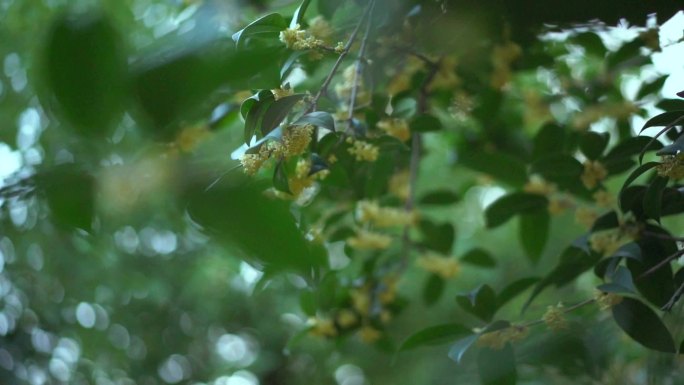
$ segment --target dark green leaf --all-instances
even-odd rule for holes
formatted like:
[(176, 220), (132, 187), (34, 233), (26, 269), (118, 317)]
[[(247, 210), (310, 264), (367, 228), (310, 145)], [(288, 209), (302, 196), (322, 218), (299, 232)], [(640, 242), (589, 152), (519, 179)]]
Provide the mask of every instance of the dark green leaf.
[(621, 189), (621, 193), (635, 180), (644, 173), (653, 168), (658, 166), (659, 162), (649, 162), (641, 165), (632, 172), (625, 181)]
[(545, 209), (548, 203), (547, 198), (540, 195), (520, 192), (516, 192), (502, 197), (497, 200), (485, 209), (486, 224), (488, 228), (493, 228), (502, 225), (516, 215), (520, 214), (533, 212), (539, 210)]
[(71, 164), (64, 164), (56, 167), (36, 176), (36, 186), (38, 190), (45, 194), (52, 218), (56, 224), (69, 229), (77, 228), (90, 231), (95, 213), (95, 180), (93, 176)]
[(263, 118), (257, 128), (261, 135), (266, 135), (274, 129), (284, 120), (294, 107), (306, 94), (296, 94), (294, 95), (286, 96), (279, 99), (268, 105), (263, 115)]
[(610, 229), (616, 228), (620, 225), (618, 216), (616, 211), (611, 211), (605, 214), (604, 214), (597, 219), (592, 226), (590, 231), (593, 232)]
[(307, 290), (303, 290), (300, 294), (299, 299), (300, 307), (305, 314), (310, 317), (315, 316), (317, 310), (316, 301), (316, 296), (313, 291)]
[(469, 251), (460, 258), (461, 261), (467, 263), (478, 266), (488, 268), (496, 266), (496, 261), (490, 254), (490, 253), (480, 248), (476, 248)]
[(275, 100), (273, 94), (268, 90), (262, 90), (243, 102), (241, 106), (241, 112), (245, 118), (244, 139), (248, 145), (260, 126), (264, 115), (269, 106), (273, 104)]
[(649, 83), (646, 83), (642, 85), (636, 97), (636, 100), (639, 100), (649, 95), (658, 93), (662, 90), (663, 86), (669, 75), (664, 75)]
[(419, 228), (422, 235), (422, 243), (424, 246), (443, 254), (450, 254), (455, 238), (455, 229), (451, 223), (443, 223), (439, 225), (427, 220), (421, 220), (419, 224)]
[(637, 38), (632, 41), (625, 44), (615, 52), (611, 53), (607, 56), (606, 63), (608, 69), (612, 70), (616, 70), (622, 67), (626, 67), (630, 63), (634, 62), (635, 66), (643, 63), (637, 59), (639, 55), (642, 44), (641, 40)]
[(610, 137), (608, 133), (598, 133), (590, 131), (586, 131), (580, 138), (580, 148), (582, 152), (588, 159), (595, 160), (599, 158), (605, 149), (608, 143)]
[(491, 321), (492, 318), (498, 309), (497, 295), (492, 288), (485, 284), (480, 286), (469, 293), (456, 296), (457, 303), (467, 312), (474, 315), (487, 322)]
[(645, 149), (648, 151), (653, 151), (661, 149), (663, 144), (658, 141), (651, 142), (653, 138), (644, 136), (637, 136), (622, 141), (609, 151), (607, 155), (603, 158), (602, 162), (608, 166), (610, 163), (632, 157), (639, 154)]
[(653, 350), (670, 353), (675, 353), (675, 344), (671, 334), (656, 313), (647, 306), (635, 299), (631, 298), (623, 298), (621, 302), (612, 308), (613, 316), (618, 326), (637, 342), (646, 347)]
[(656, 107), (666, 111), (679, 110), (680, 110), (684, 111), (684, 100), (682, 99), (664, 99), (657, 103)]
[(617, 257), (621, 257), (633, 259), (638, 261), (642, 261), (641, 249), (638, 244), (634, 242), (630, 242), (620, 247), (613, 255), (613, 256)]
[(427, 114), (423, 114), (415, 117), (410, 121), (409, 125), (412, 132), (416, 132), (421, 133), (426, 132), (437, 131), (442, 128), (441, 122), (436, 117)]
[[(459, 154), (459, 159), (461, 165), (470, 169), (487, 174), (498, 180), (514, 187), (521, 187), (526, 183), (527, 179), (526, 164), (519, 159), (504, 153), (498, 152), (492, 152), (490, 153), (478, 150), (470, 149), (466, 149)], [(507, 167), (501, 167), (504, 163)]]
[(542, 209), (531, 212), (520, 214), (519, 238), (528, 257), (532, 263), (537, 263), (541, 256), (548, 239), (550, 222), (550, 217), (547, 209)]
[(435, 190), (424, 195), (419, 201), (420, 204), (429, 205), (449, 205), (458, 202), (460, 198), (457, 193), (447, 190)]
[(289, 187), (289, 183), (288, 178), (285, 161), (283, 160), (279, 160), (276, 165), (273, 176), (273, 185), (276, 190), (290, 194), (291, 194)]
[(565, 130), (560, 126), (556, 124), (545, 124), (539, 131), (534, 138), (533, 149), (533, 157), (535, 160), (545, 156), (556, 155), (561, 153), (564, 149), (564, 145), (566, 138)]
[(244, 41), (250, 37), (256, 36), (263, 37), (277, 37), (280, 31), (287, 29), (287, 24), (284, 18), (279, 13), (274, 13), (272, 14), (266, 15), (254, 21), (241, 30), (233, 34), (232, 38), (235, 42), (237, 46), (244, 44)]
[(540, 174), (545, 179), (563, 186), (577, 183), (584, 169), (581, 163), (571, 156), (562, 154), (557, 154), (541, 158), (531, 165), (531, 172)]
[(299, 7), (296, 10), (290, 23), (290, 28), (294, 28), (299, 24), (301, 24), (301, 22), (308, 6), (309, 6), (310, 0), (303, 0)]
[(126, 77), (127, 69), (126, 54), (123, 50), (122, 40), (113, 24), (101, 14), (83, 14), (81, 15), (68, 15), (57, 18), (51, 28), (48, 39), (44, 47), (42, 68), (49, 93), (46, 104), (54, 104), (58, 113), (71, 123), (80, 135), (91, 137), (103, 137), (110, 134), (110, 128), (116, 123), (123, 113), (128, 83)]
[(498, 297), (498, 303), (499, 307), (501, 307), (529, 288), (536, 283), (540, 281), (540, 278), (536, 277), (529, 277), (520, 279), (509, 284), (502, 289)]
[(478, 371), (482, 385), (514, 385), (517, 381), (517, 371), (515, 363), (515, 357), (514, 350), (509, 342), (502, 349), (498, 350), (487, 348), (483, 348), (479, 351), (477, 359)]
[(641, 132), (648, 128), (653, 127), (663, 127), (677, 124), (681, 124), (682, 120), (684, 120), (684, 110), (677, 110), (675, 111), (668, 111), (655, 116), (647, 121), (644, 125), (640, 131)]
[(331, 131), (335, 131), (335, 126), (333, 117), (328, 112), (318, 111), (314, 111), (303, 116), (298, 119), (292, 124), (295, 125), (312, 124), (312, 125), (330, 130)]
[(439, 275), (433, 274), (428, 277), (423, 290), (423, 299), (426, 305), (430, 306), (436, 303), (441, 297), (444, 291), (445, 283), (443, 279)]
[(580, 45), (585, 49), (588, 54), (601, 58), (605, 56), (607, 50), (602, 40), (596, 33), (592, 32), (582, 32), (572, 38), (573, 41)]
[(403, 342), (398, 351), (404, 351), (423, 346), (439, 345), (471, 333), (473, 332), (463, 325), (454, 323), (450, 324), (446, 324), (429, 327), (418, 332), (412, 335)]
[(660, 221), (663, 192), (670, 178), (657, 176), (650, 184), (644, 196), (643, 205), (644, 213), (650, 218)]

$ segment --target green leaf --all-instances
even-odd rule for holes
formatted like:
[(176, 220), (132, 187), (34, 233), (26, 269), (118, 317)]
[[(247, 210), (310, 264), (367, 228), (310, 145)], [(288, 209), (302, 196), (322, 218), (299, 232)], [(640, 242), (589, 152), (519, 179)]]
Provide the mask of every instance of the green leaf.
[(280, 160), (276, 164), (273, 176), (273, 185), (276, 190), (290, 194), (292, 194), (289, 188), (289, 182), (286, 167), (285, 160)]
[(661, 149), (663, 144), (658, 141), (652, 142), (653, 138), (644, 136), (636, 136), (622, 141), (609, 151), (602, 161), (607, 166), (611, 163), (635, 156), (642, 152), (644, 149), (648, 151), (653, 151)]
[(310, 2), (310, 0), (303, 0), (299, 7), (298, 7), (294, 13), (293, 17), (290, 24), (290, 28), (294, 28), (299, 24), (301, 24), (301, 22)]
[(673, 156), (678, 154), (684, 151), (684, 134), (683, 136), (678, 137), (676, 141), (673, 143), (664, 147), (659, 151), (655, 154), (660, 156), (669, 155)]
[(335, 127), (334, 120), (330, 113), (321, 111), (314, 111), (303, 116), (296, 120), (292, 125), (298, 125), (311, 124), (315, 126), (327, 129), (331, 131), (335, 131)]
[(421, 133), (427, 132), (438, 131), (442, 128), (441, 122), (435, 117), (431, 115), (427, 114), (423, 114), (415, 117), (410, 121), (409, 126), (411, 131)]
[(317, 309), (316, 302), (316, 297), (315, 293), (309, 290), (304, 290), (300, 292), (299, 301), (300, 307), (305, 314), (310, 317), (315, 316)]
[(257, 129), (262, 135), (266, 135), (278, 126), (287, 116), (299, 101), (307, 95), (305, 94), (296, 94), (283, 97), (270, 104), (268, 104), (264, 112), (263, 117)]
[(544, 157), (535, 162), (531, 166), (531, 172), (540, 174), (545, 180), (556, 183), (562, 186), (566, 186), (577, 183), (584, 169), (581, 163), (572, 156), (563, 154), (557, 154)]
[(620, 225), (618, 216), (616, 211), (610, 211), (596, 219), (590, 230), (592, 233), (603, 230), (618, 228)]
[(76, 228), (91, 231), (95, 213), (95, 180), (92, 175), (70, 163), (58, 166), (36, 176), (36, 188), (45, 195), (52, 218), (56, 224), (70, 230)]
[(487, 348), (480, 349), (477, 359), (478, 371), (482, 385), (514, 385), (517, 381), (517, 371), (515, 363), (515, 356), (514, 351), (510, 343), (507, 343), (502, 349), (498, 350)]
[(675, 353), (675, 344), (671, 334), (656, 313), (647, 306), (636, 299), (630, 298), (623, 298), (621, 302), (612, 308), (613, 317), (620, 328), (624, 331), (634, 340), (645, 347), (653, 350), (670, 353)]
[(426, 220), (421, 220), (419, 224), (419, 228), (422, 235), (422, 245), (443, 254), (450, 254), (455, 238), (455, 229), (453, 225), (447, 222), (439, 224)]
[(433, 326), (419, 331), (407, 338), (400, 346), (399, 351), (404, 351), (424, 346), (439, 345), (471, 333), (473, 332), (463, 325), (454, 323), (446, 324)]
[(327, 258), (311, 246), (304, 238), (289, 210), (289, 205), (282, 202), (269, 199), (262, 195), (263, 187), (244, 183), (241, 179), (235, 180), (227, 179), (207, 190), (205, 182), (190, 186), (183, 201), (188, 203), (187, 209), (191, 219), (203, 228), (206, 233), (215, 240), (242, 252), (230, 254), (242, 256), (248, 260), (259, 262), (272, 271), (293, 270), (309, 273), (312, 269), (327, 265)]
[(640, 89), (636, 97), (636, 100), (639, 100), (649, 95), (658, 93), (662, 90), (663, 86), (669, 75), (665, 75), (658, 78), (651, 82), (643, 84)]
[(448, 205), (453, 204), (459, 201), (460, 199), (459, 195), (449, 190), (436, 190), (423, 195), (418, 204), (429, 205)]
[(486, 224), (488, 228), (493, 228), (502, 225), (516, 215), (524, 213), (529, 213), (547, 208), (548, 201), (546, 197), (540, 195), (520, 192), (516, 192), (500, 198), (487, 207), (485, 211)]
[(640, 50), (642, 46), (642, 41), (637, 38), (632, 41), (625, 44), (615, 52), (611, 53), (607, 56), (606, 63), (608, 69), (612, 71), (618, 70), (622, 67), (624, 67), (633, 62), (636, 64), (642, 64), (642, 61), (634, 61), (640, 54)]
[(54, 21), (43, 49), (41, 67), (47, 88), (45, 104), (54, 106), (57, 113), (71, 124), (78, 134), (88, 137), (103, 137), (109, 135), (112, 127), (122, 116), (126, 102), (127, 86), (127, 55), (124, 51), (122, 39), (112, 22), (100, 13), (61, 16)]
[(527, 277), (515, 281), (509, 284), (501, 290), (497, 300), (499, 307), (501, 307), (513, 299), (536, 283), (540, 281), (540, 278), (536, 277)]
[(268, 90), (263, 90), (244, 101), (241, 106), (241, 113), (245, 118), (244, 137), (245, 143), (249, 144), (253, 137), (257, 132), (260, 126), (266, 111), (270, 105), (274, 103), (275, 99), (272, 93)]
[(279, 13), (273, 13), (264, 16), (251, 23), (241, 30), (233, 34), (232, 38), (238, 47), (244, 44), (245, 40), (251, 37), (257, 36), (262, 37), (277, 37), (279, 33), (287, 28), (287, 24), (284, 18)]
[[(519, 159), (504, 153), (498, 152), (494, 152), (490, 153), (473, 149), (464, 149), (459, 155), (460, 164), (465, 167), (487, 174), (502, 182), (514, 187), (521, 187), (526, 183), (527, 179), (526, 164)], [(501, 167), (504, 163), (507, 167)]]
[(417, 104), (416, 100), (412, 98), (408, 98), (394, 99), (392, 102), (393, 111), (391, 116), (401, 118), (408, 119), (414, 116), (416, 112)]
[(562, 152), (566, 138), (565, 130), (560, 126), (556, 124), (545, 124), (536, 135), (533, 142), (533, 157), (535, 160), (545, 156), (556, 155)]
[(644, 173), (653, 168), (659, 165), (659, 162), (649, 162), (644, 164), (643, 164), (636, 168), (628, 177), (625, 181), (622, 187), (621, 186), (620, 194), (635, 180)]
[(456, 300), (463, 310), (487, 322), (491, 321), (492, 318), (498, 309), (498, 303), (496, 294), (492, 288), (485, 284), (484, 284), (469, 293), (458, 295)]
[(550, 217), (547, 209), (542, 209), (531, 212), (520, 214), (519, 238), (528, 257), (532, 263), (536, 264), (541, 257), (549, 235)]
[(457, 363), (460, 363), (463, 357), (468, 350), (478, 339), (478, 335), (474, 334), (463, 338), (458, 341), (451, 346), (448, 353), (448, 357)]
[(608, 143), (610, 137), (608, 133), (598, 133), (590, 131), (586, 131), (580, 138), (580, 148), (583, 153), (588, 159), (595, 160), (599, 158), (605, 149)]
[(320, 14), (324, 16), (328, 19), (331, 19), (338, 7), (344, 3), (344, 0), (318, 0), (318, 10)]
[(430, 306), (436, 303), (441, 297), (444, 291), (445, 285), (445, 281), (439, 276), (435, 274), (431, 274), (428, 278), (425, 284), (423, 291), (423, 299), (426, 305)]
[(663, 99), (656, 104), (656, 107), (665, 111), (680, 110), (684, 111), (684, 100), (682, 99)]
[(668, 111), (655, 116), (647, 121), (644, 125), (640, 131), (640, 133), (646, 129), (652, 127), (663, 127), (673, 125), (684, 120), (684, 110), (677, 110), (675, 111)]
[(585, 49), (588, 54), (601, 58), (605, 56), (607, 50), (601, 38), (596, 33), (592, 32), (582, 32), (572, 38), (572, 41), (580, 45)]
[(492, 257), (490, 253), (480, 248), (476, 248), (469, 251), (460, 258), (460, 261), (481, 267), (490, 268), (496, 266), (496, 260)]
[(650, 184), (644, 196), (643, 205), (644, 213), (650, 218), (660, 221), (663, 191), (667, 185), (669, 178), (665, 177), (657, 176)]

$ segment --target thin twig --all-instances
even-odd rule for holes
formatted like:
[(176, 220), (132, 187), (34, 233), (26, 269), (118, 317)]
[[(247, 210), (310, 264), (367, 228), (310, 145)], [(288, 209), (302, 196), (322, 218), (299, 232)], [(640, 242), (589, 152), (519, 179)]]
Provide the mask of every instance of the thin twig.
[[(593, 297), (589, 299), (585, 300), (567, 308), (563, 310), (562, 311), (563, 314), (566, 314), (587, 305), (596, 301)], [(531, 321), (523, 325), (524, 327), (528, 327), (535, 326), (540, 324), (545, 323), (544, 318), (532, 321)]]
[(362, 75), (364, 65), (366, 60), (365, 56), (372, 23), (372, 15), (375, 4), (375, 0), (370, 1), (368, 19), (366, 23), (366, 27), (359, 51), (358, 57), (356, 60), (353, 80), (349, 103), (349, 109), (347, 127), (348, 131), (351, 125), (355, 109), (355, 104), (358, 92), (360, 86), (359, 79)]
[(661, 310), (668, 311), (672, 309), (677, 301), (684, 291), (684, 282), (677, 290), (667, 303), (661, 308)]
[(316, 110), (318, 101), (323, 95), (327, 93), (327, 90), (332, 80), (343, 60), (349, 52), (362, 26), (364, 21), (370, 12), (373, 1), (369, 4), (352, 33), (340, 55), (326, 78), (322, 84), (319, 90), (312, 100), (310, 106), (306, 112), (307, 113)]
[(649, 269), (638, 277), (637, 280), (640, 280), (660, 269), (675, 259), (683, 255), (684, 255), (684, 250), (678, 250), (678, 251), (672, 254), (666, 258), (661, 261), (657, 264)]

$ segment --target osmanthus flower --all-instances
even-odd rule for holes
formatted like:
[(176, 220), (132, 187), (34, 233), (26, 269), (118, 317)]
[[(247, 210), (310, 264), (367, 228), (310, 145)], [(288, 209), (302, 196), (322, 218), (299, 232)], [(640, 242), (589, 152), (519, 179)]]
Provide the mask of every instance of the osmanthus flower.
[(408, 226), (413, 225), (417, 222), (418, 216), (414, 211), (407, 211), (403, 208), (381, 207), (374, 201), (363, 200), (357, 203), (355, 214), (357, 220), (363, 224), (370, 224), (382, 228), (400, 226)]
[(528, 193), (549, 196), (557, 191), (556, 185), (548, 182), (538, 175), (534, 174), (530, 178), (526, 183), (523, 188), (524, 191)]
[(315, 181), (325, 179), (330, 172), (327, 170), (322, 170), (311, 175), (311, 161), (308, 159), (299, 159), (295, 168), (295, 174), (288, 178), (288, 185), (290, 193), (275, 190), (273, 193), (277, 198), (289, 200), (294, 199), (300, 204), (309, 200), (301, 198), (311, 198), (315, 191), (309, 191), (314, 188)]
[(387, 118), (383, 119), (377, 123), (377, 127), (389, 135), (397, 138), (402, 141), (407, 141), (411, 136), (409, 127), (408, 123), (405, 119), (397, 118)]
[(575, 212), (575, 221), (580, 224), (587, 228), (591, 228), (598, 217), (598, 213), (593, 209), (586, 207), (579, 207)]
[(244, 171), (247, 175), (254, 175), (263, 165), (269, 159), (283, 157), (287, 159), (293, 157), (301, 155), (306, 151), (311, 140), (314, 129), (313, 125), (291, 125), (284, 128), (282, 137), (279, 141), (273, 140), (269, 141), (263, 144), (256, 153), (247, 153), (242, 156), (240, 160)]
[(334, 30), (326, 19), (323, 16), (319, 15), (309, 21), (309, 25), (308, 32), (315, 38), (325, 43), (329, 43), (332, 42), (332, 38), (334, 35)]
[(563, 310), (564, 306), (560, 303), (554, 306), (548, 306), (546, 311), (542, 317), (542, 319), (549, 329), (553, 331), (560, 331), (568, 328), (568, 324)]
[(390, 95), (395, 95), (403, 91), (410, 89), (413, 76), (425, 67), (425, 63), (421, 60), (413, 56), (408, 56), (406, 59), (404, 64), (401, 68), (390, 80), (386, 88), (387, 93)]
[(570, 208), (574, 207), (574, 204), (572, 200), (566, 197), (554, 197), (549, 198), (548, 208), (548, 212), (552, 215), (559, 215), (563, 213)]
[(362, 76), (356, 76), (356, 65), (351, 65), (346, 67), (342, 74), (342, 81), (336, 84), (334, 88), (336, 96), (347, 103), (351, 97), (353, 89), (356, 88), (355, 103), (358, 105), (369, 103), (371, 95), (366, 89), (364, 80)]
[(499, 89), (506, 85), (510, 80), (512, 76), (511, 66), (518, 58), (522, 56), (522, 50), (520, 46), (512, 42), (507, 42), (507, 43), (495, 46), (492, 51), (491, 58), (493, 69), (490, 82), (493, 88)]
[(447, 55), (437, 62), (439, 67), (428, 87), (429, 91), (436, 90), (451, 90), (461, 84), (461, 80), (456, 73), (456, 69), (458, 62), (454, 55)]
[(281, 87), (274, 89), (270, 90), (273, 95), (276, 102), (277, 101), (285, 97), (290, 96), (294, 94), (294, 90), (286, 85), (286, 86)]
[(615, 293), (611, 293), (600, 291), (602, 290), (595, 289), (594, 294), (594, 298), (596, 302), (601, 310), (610, 310), (614, 306), (622, 302), (623, 297)]
[(591, 249), (605, 256), (610, 256), (623, 245), (631, 241), (632, 239), (624, 234), (620, 229), (611, 229), (593, 233), (589, 238), (589, 244)]
[(403, 200), (409, 199), (410, 191), (410, 174), (409, 170), (403, 170), (393, 175), (390, 179), (388, 188), (390, 193), (391, 194)]
[(305, 30), (302, 30), (299, 24), (298, 24), (292, 28), (288, 28), (280, 32), (279, 39), (285, 44), (287, 48), (295, 50), (304, 50), (317, 48), (324, 44), (321, 40), (316, 38)]
[(206, 125), (201, 124), (187, 127), (182, 130), (176, 138), (175, 142), (173, 143), (176, 148), (182, 152), (189, 152), (193, 150), (200, 142), (204, 140), (210, 135), (210, 131)]
[(494, 350), (500, 350), (508, 343), (516, 342), (525, 339), (529, 333), (528, 327), (521, 325), (512, 325), (508, 327), (479, 335), (477, 342), (477, 345), (483, 347), (487, 347)]
[(661, 156), (661, 162), (656, 168), (659, 176), (668, 177), (675, 180), (679, 179), (684, 178), (684, 153), (679, 153), (675, 155), (665, 155)]
[(337, 313), (335, 318), (336, 322), (341, 328), (346, 329), (351, 327), (355, 325), (359, 322), (359, 318), (356, 312), (352, 310), (348, 309), (340, 309)]
[(608, 208), (614, 206), (616, 201), (615, 196), (606, 190), (600, 190), (593, 194), (594, 200), (598, 206)]
[(593, 189), (602, 181), (607, 177), (608, 173), (606, 169), (603, 164), (598, 161), (587, 160), (584, 164), (584, 169), (582, 174), (581, 179), (584, 185), (589, 189)]
[(372, 162), (376, 161), (379, 155), (379, 148), (373, 144), (360, 140), (355, 140), (349, 137), (346, 142), (352, 145), (348, 150), (349, 153), (354, 156), (357, 161), (361, 161)]
[(355, 236), (347, 238), (347, 244), (354, 249), (363, 250), (380, 250), (388, 248), (392, 242), (392, 238), (388, 235), (383, 234), (360, 229), (358, 229)]
[(306, 151), (308, 146), (311, 141), (314, 129), (313, 125), (308, 124), (303, 126), (289, 126), (284, 129), (282, 140), (283, 148), (283, 155), (287, 158), (300, 155)]
[(454, 258), (445, 256), (433, 252), (429, 252), (419, 257), (416, 262), (418, 266), (429, 272), (437, 275), (444, 279), (449, 279), (458, 275), (461, 270), (461, 264)]
[(373, 301), (370, 288), (366, 286), (350, 290), (350, 295), (352, 306), (356, 311), (356, 312), (366, 318), (370, 313), (371, 308)]
[(366, 324), (359, 329), (358, 334), (362, 341), (366, 343), (372, 343), (378, 341), (382, 335), (382, 332), (370, 325)]
[(308, 323), (310, 327), (309, 332), (312, 335), (322, 337), (335, 337), (338, 333), (337, 329), (333, 321), (326, 318), (322, 318), (317, 317), (309, 319)]

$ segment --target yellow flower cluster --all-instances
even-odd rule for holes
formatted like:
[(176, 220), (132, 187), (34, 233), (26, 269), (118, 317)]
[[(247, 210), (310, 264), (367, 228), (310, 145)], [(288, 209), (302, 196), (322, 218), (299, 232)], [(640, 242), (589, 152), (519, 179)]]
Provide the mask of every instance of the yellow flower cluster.
[(184, 128), (177, 137), (174, 143), (179, 150), (183, 152), (189, 152), (193, 150), (198, 144), (209, 136), (210, 132), (206, 125), (197, 125)]
[(589, 229), (594, 223), (598, 216), (597, 212), (592, 209), (585, 207), (579, 207), (575, 212), (575, 221), (580, 224)]
[(309, 319), (308, 323), (310, 328), (308, 332), (312, 335), (320, 337), (332, 337), (337, 336), (338, 332), (333, 321), (329, 319), (316, 317)]
[(454, 88), (460, 84), (461, 80), (456, 74), (456, 68), (458, 63), (456, 57), (452, 55), (448, 55), (440, 60), (438, 69), (429, 85), (429, 90), (444, 89), (449, 90)]
[(288, 48), (295, 50), (303, 50), (316, 48), (322, 46), (323, 42), (300, 28), (299, 23), (293, 28), (288, 28), (280, 32), (279, 38), (286, 46)]
[(613, 206), (615, 202), (615, 197), (611, 193), (606, 190), (600, 190), (593, 194), (593, 196), (594, 200), (598, 206), (608, 208)]
[(589, 237), (589, 242), (591, 249), (605, 256), (609, 256), (611, 255), (624, 244), (630, 241), (629, 237), (624, 237), (619, 229), (611, 229), (594, 233)]
[(363, 342), (368, 343), (372, 343), (377, 341), (383, 334), (378, 330), (369, 325), (364, 325), (359, 331), (359, 336)]
[(389, 135), (393, 136), (402, 141), (407, 141), (411, 136), (408, 123), (405, 119), (395, 118), (388, 118), (384, 119), (377, 123), (377, 127), (379, 128)]
[(249, 175), (254, 175), (270, 157), (283, 157), (288, 158), (300, 155), (305, 152), (311, 140), (312, 134), (314, 129), (313, 125), (305, 125), (303, 126), (289, 126), (284, 129), (283, 135), (281, 141), (271, 141), (262, 145), (257, 154), (244, 154), (240, 160), (245, 173)]
[(349, 291), (352, 303), (352, 307), (362, 316), (367, 316), (369, 315), (372, 303), (371, 293), (368, 287), (363, 287)]
[(684, 178), (684, 153), (680, 153), (676, 155), (667, 155), (661, 157), (661, 163), (657, 167), (658, 176), (668, 177), (675, 180), (679, 179)]
[(614, 306), (618, 304), (622, 301), (622, 297), (614, 293), (609, 293), (603, 292), (595, 288), (594, 294), (594, 298), (600, 309), (605, 311), (610, 309)]
[(357, 314), (353, 311), (349, 309), (342, 309), (337, 312), (336, 318), (336, 322), (344, 329), (354, 326), (358, 322), (358, 318)]
[(388, 189), (391, 194), (403, 200), (408, 199), (410, 192), (410, 173), (408, 170), (404, 170), (393, 175), (390, 180)]
[(357, 203), (355, 215), (357, 220), (361, 223), (368, 223), (381, 228), (385, 227), (404, 226), (414, 225), (418, 218), (417, 213), (413, 211), (407, 211), (403, 209), (384, 207), (380, 207), (377, 202), (364, 200)]
[(608, 173), (604, 166), (600, 162), (596, 161), (587, 160), (584, 164), (584, 170), (581, 179), (584, 185), (589, 189), (593, 189), (602, 181), (606, 178)]
[(546, 311), (542, 317), (542, 319), (549, 329), (553, 331), (560, 331), (568, 327), (567, 319), (566, 321), (563, 310), (563, 305), (559, 303), (558, 305), (554, 306), (548, 306)]
[(547, 182), (541, 177), (537, 175), (532, 175), (528, 181), (525, 185), (523, 189), (525, 192), (547, 196), (548, 196), (556, 192), (557, 188), (556, 188), (555, 184)]
[(376, 161), (379, 155), (379, 148), (376, 146), (364, 141), (348, 138), (347, 143), (353, 144), (348, 150), (349, 153), (354, 156), (357, 161), (363, 161), (372, 162)]
[(339, 99), (347, 101), (351, 98), (352, 90), (356, 86), (356, 96), (355, 103), (360, 104), (364, 104), (370, 101), (371, 94), (366, 91), (363, 77), (361, 76), (356, 77), (356, 66), (352, 64), (343, 71), (343, 81), (335, 85), (335, 92)]
[(461, 264), (454, 258), (430, 252), (418, 258), (417, 261), (418, 266), (429, 272), (436, 274), (444, 279), (449, 279), (458, 275), (461, 270)]
[(512, 42), (508, 42), (505, 44), (499, 45), (494, 48), (491, 55), (491, 58), (494, 70), (491, 79), (491, 85), (493, 88), (500, 89), (508, 83), (512, 75), (511, 64), (522, 55), (522, 50), (520, 46)]
[(331, 39), (334, 34), (334, 31), (328, 22), (323, 16), (319, 15), (309, 21), (309, 26), (308, 30), (311, 35), (315, 38), (321, 40), (319, 41), (330, 43)]
[(392, 242), (392, 238), (387, 235), (364, 230), (358, 229), (355, 236), (347, 238), (347, 242), (350, 247), (361, 250), (379, 250), (388, 248)]
[(424, 67), (424, 62), (413, 56), (409, 56), (406, 61), (406, 62), (401, 71), (396, 74), (389, 82), (386, 89), (389, 95), (395, 95), (410, 88), (413, 75)]
[(559, 215), (563, 213), (568, 209), (573, 207), (574, 205), (572, 201), (566, 198), (558, 197), (550, 197), (548, 205), (548, 210), (550, 214), (555, 215)]
[[(313, 186), (316, 179), (322, 180), (329, 174), (329, 170), (322, 170), (310, 176), (311, 162), (309, 159), (299, 159), (296, 165), (295, 175), (288, 178), (288, 186), (291, 194), (280, 191), (274, 191), (274, 195), (279, 198), (288, 200), (291, 199), (295, 199), (300, 200), (301, 197), (309, 197), (305, 194), (305, 190)], [(304, 204), (298, 201), (297, 203)]]
[(495, 331), (482, 334), (478, 337), (477, 344), (478, 346), (490, 348), (494, 350), (500, 350), (508, 343), (516, 342), (525, 339), (529, 333), (529, 329), (525, 326), (519, 325), (511, 325), (509, 327)]

